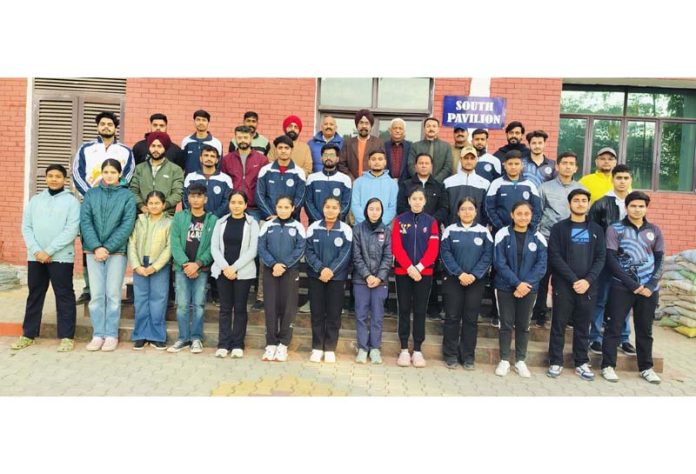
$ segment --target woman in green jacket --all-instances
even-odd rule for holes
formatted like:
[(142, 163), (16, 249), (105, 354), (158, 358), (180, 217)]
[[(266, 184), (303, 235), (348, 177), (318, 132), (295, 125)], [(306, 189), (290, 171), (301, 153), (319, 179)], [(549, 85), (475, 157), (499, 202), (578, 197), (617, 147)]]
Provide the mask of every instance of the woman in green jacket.
[(134, 342), (133, 350), (142, 350), (147, 343), (159, 350), (166, 349), (166, 316), (170, 274), (169, 262), (171, 258), (170, 241), (170, 228), (172, 219), (163, 212), (166, 205), (165, 195), (159, 191), (151, 191), (146, 197), (147, 213), (139, 216), (134, 231), (129, 240), (128, 251), (129, 262), (134, 274), (133, 279), (135, 322), (132, 338)]

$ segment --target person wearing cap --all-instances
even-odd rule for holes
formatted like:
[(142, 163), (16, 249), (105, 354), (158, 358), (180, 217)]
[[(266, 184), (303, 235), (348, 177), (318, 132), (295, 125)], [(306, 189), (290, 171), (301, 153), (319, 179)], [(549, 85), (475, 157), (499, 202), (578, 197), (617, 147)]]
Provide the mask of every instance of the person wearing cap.
[(451, 147), (451, 151), (453, 159), (452, 162), (452, 174), (456, 174), (460, 168), (459, 158), (461, 154), (462, 149), (468, 146), (472, 146), (468, 139), (469, 137), (469, 132), (467, 128), (462, 126), (458, 126), (453, 129), (454, 139), (454, 143)]
[(490, 182), (486, 179), (480, 176), (476, 171), (478, 159), (478, 152), (473, 146), (466, 146), (460, 150), (459, 168), (459, 172), (447, 178), (443, 183), (448, 200), (449, 215), (447, 220), (447, 224), (456, 224), (459, 220), (457, 204), (463, 199), (468, 197), (474, 199), (476, 210), (476, 222), (486, 226), (488, 222), (483, 207), (487, 191), (490, 186)]
[[(570, 211), (567, 199), (569, 193), (576, 189), (586, 189), (572, 178), (577, 171), (577, 156), (573, 151), (561, 152), (555, 165), (557, 175), (554, 179), (542, 183), (539, 190), (542, 211), (542, 215), (539, 230), (548, 241), (553, 225), (570, 217)], [(538, 294), (533, 313), (533, 317), (537, 327), (544, 327), (546, 322), (546, 314), (548, 310), (546, 303), (551, 269), (547, 264), (547, 272), (540, 282)]]
[(428, 154), (433, 157), (433, 169), (432, 173), (435, 179), (441, 183), (452, 174), (452, 153), (450, 145), (446, 142), (438, 138), (440, 124), (439, 120), (434, 117), (430, 117), (424, 120), (424, 132), (425, 138), (420, 141), (414, 142), (410, 148), (408, 158), (408, 168), (410, 176), (416, 175), (415, 166), (416, 158), (423, 153)]
[[(285, 133), (293, 142), (291, 160), (304, 171), (306, 177), (312, 173), (313, 165), (312, 155), (309, 145), (304, 142), (298, 141), (299, 135), (301, 133), (303, 126), (301, 119), (295, 115), (290, 115), (283, 120), (283, 129)], [(268, 159), (272, 162), (278, 157), (274, 146), (272, 146), (268, 155)]]
[(165, 205), (164, 212), (171, 217), (174, 213), (177, 205), (182, 200), (184, 180), (184, 174), (181, 168), (166, 158), (166, 151), (171, 145), (171, 140), (165, 132), (155, 131), (148, 134), (146, 139), (148, 147), (147, 160), (137, 165), (129, 187), (134, 194), (137, 207), (140, 212), (147, 213), (146, 197), (153, 191), (161, 191), (165, 197)]
[(579, 182), (589, 190), (591, 194), (591, 203), (597, 201), (613, 188), (612, 179), (612, 170), (617, 164), (617, 153), (612, 147), (604, 147), (597, 152), (595, 163), (597, 168), (594, 173), (589, 174), (582, 177)]
[(502, 170), (502, 165), (499, 158), (487, 152), (487, 142), (489, 135), (488, 131), (484, 129), (477, 129), (472, 132), (471, 137), (472, 145), (476, 150), (478, 155), (478, 159), (475, 170), (478, 175), (491, 182), (501, 176)]
[[(252, 134), (251, 149), (252, 149), (266, 156), (268, 155), (271, 145), (270, 141), (264, 136), (257, 132), (259, 117), (257, 113), (253, 111), (246, 111), (243, 116), (243, 125), (250, 128)], [(237, 145), (236, 136), (229, 142), (228, 153), (237, 150)]]
[(552, 180), (557, 176), (556, 163), (555, 161), (545, 156), (544, 151), (546, 142), (548, 138), (548, 134), (542, 130), (534, 130), (526, 135), (527, 142), (529, 143), (530, 155), (523, 160), (524, 168), (523, 173), (525, 178), (531, 181), (539, 188), (542, 183)]
[(222, 143), (208, 131), (211, 115), (206, 111), (201, 109), (194, 112), (193, 116), (194, 124), (196, 131), (191, 135), (184, 138), (181, 145), (185, 174), (201, 171), (201, 164), (200, 157), (202, 149), (204, 145), (210, 145), (214, 147), (218, 150), (218, 156), (222, 155)]
[(22, 234), (27, 251), (27, 275), (28, 293), (21, 335), (17, 341), (11, 345), (11, 350), (20, 350), (32, 345), (40, 333), (42, 315), (46, 293), (50, 284), (55, 295), (57, 319), (57, 335), (60, 340), (58, 352), (68, 352), (74, 348), (74, 337), (76, 321), (76, 307), (73, 286), (73, 272), (75, 252), (74, 242), (79, 230), (80, 220), (80, 203), (65, 185), (67, 170), (61, 164), (52, 164), (47, 167), (45, 172), (47, 188), (32, 198), (24, 208), (22, 219)]
[(375, 151), (380, 151), (384, 153), (385, 146), (381, 138), (373, 136), (370, 134), (375, 121), (374, 117), (370, 111), (366, 109), (362, 109), (357, 111), (354, 118), (354, 122), (358, 132), (358, 136), (345, 140), (342, 147), (338, 166), (338, 170), (350, 176), (352, 180), (355, 180), (363, 175), (368, 168), (367, 161), (369, 156)]
[[(135, 144), (132, 149), (136, 166), (146, 161), (149, 153), (149, 145), (147, 142), (148, 135), (153, 132), (167, 132), (168, 120), (166, 115), (162, 113), (156, 113), (151, 115), (149, 119), (150, 125), (150, 132), (144, 134), (144, 139)], [(180, 147), (172, 141), (166, 149), (165, 154), (167, 160), (179, 166), (184, 169), (183, 155)]]
[[(75, 155), (72, 166), (72, 177), (74, 186), (83, 197), (88, 190), (101, 183), (101, 165), (107, 159), (116, 159), (120, 164), (122, 169), (121, 180), (127, 183), (131, 180), (135, 167), (135, 161), (131, 149), (119, 142), (116, 138), (116, 131), (120, 123), (118, 118), (113, 112), (102, 111), (95, 118), (98, 135), (96, 139), (85, 143), (80, 146)], [(86, 254), (83, 258), (83, 276), (86, 283), (82, 293), (78, 299), (76, 304), (82, 304), (90, 301), (89, 279), (88, 275)]]
[(504, 160), (506, 153), (513, 150), (518, 150), (521, 154), (522, 158), (527, 158), (530, 154), (530, 149), (521, 142), (525, 132), (524, 125), (518, 121), (513, 121), (508, 124), (505, 129), (507, 144), (498, 149), (494, 154), (501, 162)]
[[(598, 224), (587, 219), (587, 213), (589, 206), (590, 193), (584, 188), (576, 187), (567, 194), (566, 205), (569, 211), (569, 217), (556, 222), (550, 230), (548, 253), (548, 260), (553, 280), (553, 312), (549, 342), (549, 357), (550, 365), (546, 375), (552, 378), (560, 376), (563, 368), (565, 336), (566, 328), (569, 321), (573, 320), (573, 355), (575, 372), (581, 379), (590, 381), (594, 379), (594, 373), (590, 370), (588, 354), (589, 337), (588, 331), (594, 308), (594, 302), (598, 289), (599, 278), (605, 263), (605, 245), (604, 232)], [(569, 160), (562, 154), (558, 159), (562, 169)], [(547, 295), (539, 293), (537, 301)], [(559, 177), (566, 173), (559, 171)]]
[(400, 182), (410, 177), (407, 164), (407, 160), (412, 142), (405, 139), (406, 125), (404, 120), (400, 118), (395, 118), (390, 123), (388, 131), (390, 136), (389, 140), (385, 141), (385, 149), (387, 161), (387, 166), (390, 176)]
[(610, 225), (606, 233), (607, 262), (612, 276), (601, 364), (602, 376), (610, 382), (618, 382), (618, 377), (615, 372), (617, 348), (624, 323), (626, 313), (633, 310), (636, 339), (638, 369), (643, 379), (654, 384), (660, 384), (660, 379), (653, 369), (652, 349), (653, 343), (652, 331), (653, 321), (659, 297), (659, 281), (662, 276), (665, 250), (664, 238), (660, 228), (646, 219), (650, 198), (647, 194), (639, 191), (633, 191), (625, 199), (627, 214), (621, 221)]
[(321, 128), (308, 143), (311, 151), (313, 163), (313, 172), (317, 172), (322, 170), (323, 166), (321, 157), (322, 153), (322, 147), (327, 144), (337, 145), (339, 152), (343, 145), (344, 140), (341, 135), (337, 133), (337, 126), (335, 118), (330, 115), (324, 115), (321, 120)]

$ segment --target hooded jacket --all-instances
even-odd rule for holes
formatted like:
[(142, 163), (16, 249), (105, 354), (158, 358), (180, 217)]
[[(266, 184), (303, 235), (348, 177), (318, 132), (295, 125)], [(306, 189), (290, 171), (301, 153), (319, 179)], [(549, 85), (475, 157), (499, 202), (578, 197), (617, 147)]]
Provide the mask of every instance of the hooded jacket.
[(387, 284), (390, 270), (393, 264), (392, 246), (391, 239), (391, 231), (381, 222), (373, 231), (367, 221), (363, 222), (353, 227), (353, 246), (352, 250), (353, 260), (353, 264), (352, 279), (354, 284), (366, 285), (366, 278), (371, 275), (375, 276), (381, 280), (383, 284)]
[(111, 254), (126, 254), (128, 240), (134, 228), (136, 216), (136, 207), (134, 194), (123, 184), (106, 185), (101, 181), (99, 185), (87, 191), (80, 212), (80, 226), (84, 250), (88, 253), (93, 253), (96, 248), (104, 247)]
[(65, 189), (52, 196), (47, 189), (32, 198), (23, 210), (22, 225), (22, 233), (27, 251), (27, 261), (36, 261), (35, 253), (43, 251), (50, 255), (53, 262), (68, 263), (73, 263), (75, 254), (74, 242), (80, 227), (80, 203), (69, 190)]
[(382, 220), (387, 226), (391, 223), (396, 214), (396, 210), (398, 194), (398, 186), (386, 170), (379, 176), (375, 176), (369, 171), (365, 171), (364, 174), (353, 183), (353, 187), (351, 203), (351, 209), (356, 223), (363, 222), (365, 218), (363, 213), (368, 200), (375, 197), (379, 198), (383, 205), (383, 213)]

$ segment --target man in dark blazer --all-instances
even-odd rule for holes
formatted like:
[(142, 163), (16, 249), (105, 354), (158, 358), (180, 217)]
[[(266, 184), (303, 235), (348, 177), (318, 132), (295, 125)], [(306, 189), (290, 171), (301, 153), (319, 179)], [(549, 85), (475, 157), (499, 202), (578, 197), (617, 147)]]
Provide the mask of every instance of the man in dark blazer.
[(390, 176), (397, 179), (400, 183), (410, 177), (408, 166), (408, 156), (412, 142), (405, 139), (405, 121), (400, 118), (395, 118), (390, 122), (390, 126), (388, 130), (391, 138), (385, 142), (385, 149), (387, 161), (387, 166)]
[(380, 138), (370, 135), (375, 119), (369, 110), (362, 109), (355, 113), (355, 124), (358, 131), (358, 136), (345, 140), (342, 148), (338, 165), (338, 170), (346, 174), (353, 180), (361, 176), (365, 171), (369, 171), (367, 160), (371, 153), (378, 150), (384, 153), (384, 143)]

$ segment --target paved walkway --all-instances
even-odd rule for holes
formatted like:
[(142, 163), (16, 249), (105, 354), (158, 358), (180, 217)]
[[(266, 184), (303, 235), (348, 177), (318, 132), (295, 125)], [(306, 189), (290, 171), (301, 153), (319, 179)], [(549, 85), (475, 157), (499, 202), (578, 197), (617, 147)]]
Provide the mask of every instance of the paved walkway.
[[(137, 395), (262, 396), (562, 396), (597, 396), (626, 395), (631, 396), (696, 395), (696, 342), (665, 328), (655, 327), (655, 347), (666, 359), (662, 385), (654, 386), (643, 381), (636, 372), (619, 372), (620, 382), (612, 385), (599, 377), (593, 382), (582, 381), (568, 368), (559, 379), (548, 379), (541, 368), (532, 368), (532, 379), (522, 379), (513, 372), (503, 378), (495, 376), (491, 365), (478, 364), (475, 371), (448, 370), (441, 361), (433, 361), (426, 369), (402, 368), (395, 365), (396, 354), (385, 354), (385, 364), (381, 366), (355, 364), (347, 355), (340, 355), (337, 364), (312, 364), (307, 361), (309, 354), (292, 352), (287, 363), (261, 362), (261, 350), (248, 350), (243, 359), (214, 358), (214, 348), (206, 348), (200, 355), (185, 351), (175, 354), (157, 351), (150, 347), (140, 352), (131, 350), (132, 344), (124, 341), (114, 353), (91, 353), (85, 350), (85, 341), (78, 341), (73, 353), (56, 353), (57, 339), (38, 339), (35, 345), (20, 351), (12, 351), (9, 347), (16, 337), (0, 337), (0, 395), (35, 395), (39, 396), (86, 395), (129, 396)], [(26, 294), (26, 287), (0, 293), (0, 322), (21, 322)], [(49, 291), (46, 304), (46, 319), (55, 318), (53, 298)]]

